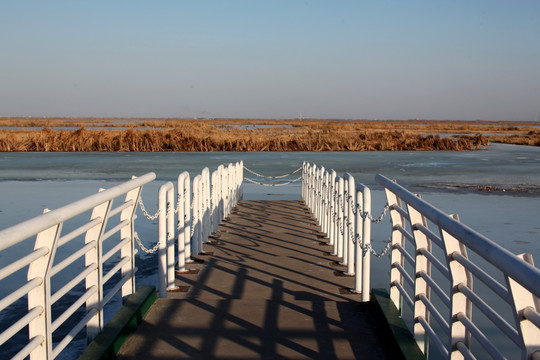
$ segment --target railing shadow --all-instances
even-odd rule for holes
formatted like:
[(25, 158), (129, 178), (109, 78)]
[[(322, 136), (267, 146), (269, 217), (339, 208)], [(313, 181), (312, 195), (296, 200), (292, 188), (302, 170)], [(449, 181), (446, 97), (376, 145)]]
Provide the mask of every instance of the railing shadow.
[[(317, 245), (318, 241), (312, 227), (306, 226), (301, 237), (283, 233), (271, 237), (260, 232), (268, 223), (258, 219), (251, 227), (224, 233), (219, 241), (211, 245), (213, 256), (206, 257), (199, 274), (177, 274), (177, 281), (190, 285), (190, 291), (181, 298), (159, 300), (137, 333), (126, 342), (128, 350), (121, 352), (119, 359), (171, 359), (176, 358), (214, 359), (326, 359), (399, 358), (400, 354), (387, 343), (377, 317), (374, 302), (360, 303), (358, 295), (339, 292), (351, 279), (335, 277), (329, 265), (331, 258), (323, 255), (326, 249)], [(271, 216), (307, 218), (298, 202), (269, 203)], [(243, 216), (242, 212), (259, 210), (249, 203), (251, 210), (244, 205), (224, 227), (231, 228), (236, 216)]]

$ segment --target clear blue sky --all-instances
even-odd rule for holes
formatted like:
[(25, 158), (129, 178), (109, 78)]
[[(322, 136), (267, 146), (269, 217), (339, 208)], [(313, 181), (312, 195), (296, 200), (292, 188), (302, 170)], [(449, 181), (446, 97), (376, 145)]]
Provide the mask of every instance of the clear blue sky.
[(0, 116), (183, 117), (335, 118), (382, 119), (540, 120), (540, 1), (485, 0), (427, 1), (257, 1), (194, 0), (186, 1), (41, 1), (0, 0)]

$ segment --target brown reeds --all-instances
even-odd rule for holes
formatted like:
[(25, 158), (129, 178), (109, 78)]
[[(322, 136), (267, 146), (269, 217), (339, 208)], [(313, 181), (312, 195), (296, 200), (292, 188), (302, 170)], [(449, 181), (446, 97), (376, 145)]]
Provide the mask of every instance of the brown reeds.
[(93, 130), (84, 126), (76, 130), (55, 130), (47, 126), (41, 130), (5, 130), (0, 133), (0, 151), (138, 151), (145, 152), (168, 151), (196, 151), (200, 152), (215, 151), (365, 151), (386, 150), (390, 151), (407, 150), (474, 150), (488, 145), (488, 139), (481, 135), (453, 137), (428, 134), (416, 134), (410, 130), (396, 130), (388, 127), (373, 129), (360, 122), (326, 121), (308, 121), (289, 123), (267, 121), (254, 127), (243, 127), (229, 119), (226, 123), (203, 121), (190, 121), (178, 122), (172, 127), (163, 122), (153, 123), (155, 128), (144, 130), (134, 127), (127, 130)]

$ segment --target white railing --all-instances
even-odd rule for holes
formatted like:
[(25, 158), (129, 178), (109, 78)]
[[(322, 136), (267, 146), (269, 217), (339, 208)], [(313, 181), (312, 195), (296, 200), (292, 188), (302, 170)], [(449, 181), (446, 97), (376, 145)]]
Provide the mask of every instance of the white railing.
[(377, 175), (375, 180), (384, 186), (389, 205), (392, 224), (392, 241), (390, 287), (390, 297), (400, 310), (421, 349), (428, 355), (428, 344), (439, 352), (446, 359), (502, 358), (540, 359), (540, 270), (533, 265), (532, 256), (525, 254), (517, 256), (460, 222), (457, 216), (449, 216), (396, 183), (381, 175)]
[[(229, 215), (242, 197), (243, 163), (238, 162), (234, 164), (221, 165), (210, 175), (209, 169), (205, 168), (193, 178), (193, 188), (190, 194), (190, 180), (189, 173), (185, 172), (179, 175), (176, 194), (172, 182), (168, 182), (160, 187), (158, 200), (159, 208), (158, 252), (159, 292), (159, 297), (166, 297), (167, 291), (173, 291), (177, 289), (175, 282), (175, 271), (182, 272), (186, 271), (185, 264), (194, 261), (191, 257), (204, 253), (203, 244), (209, 242), (208, 238), (217, 232), (219, 223)], [(177, 249), (175, 261), (175, 237), (177, 241)]]
[(371, 194), (369, 188), (361, 184), (356, 184), (353, 176), (346, 172), (342, 177), (338, 176), (334, 170), (327, 171), (324, 167), (320, 167), (304, 162), (302, 177), (302, 198), (318, 222), (322, 231), (328, 236), (328, 245), (334, 246), (331, 254), (341, 259), (340, 264), (348, 267), (344, 275), (355, 277), (354, 287), (350, 290), (361, 294), (361, 301), (370, 301), (370, 261), (371, 239)]
[[(0, 268), (0, 280), (4, 291), (10, 289), (9, 293), (0, 300), (0, 311), (2, 316), (15, 313), (9, 306), (26, 301), (28, 310), (5, 329), (1, 329), (0, 345), (18, 335), (18, 344), (27, 327), (27, 344), (17, 348), (17, 353), (12, 355), (14, 359), (52, 359), (58, 356), (80, 331), (86, 328), (87, 338), (92, 340), (104, 327), (104, 308), (119, 291), (123, 298), (135, 292), (135, 276), (133, 223), (136, 206), (143, 185), (153, 181), (156, 174), (150, 173), (52, 211), (48, 211), (37, 217), (0, 231), (0, 256), (10, 259), (15, 254), (23, 254)], [(70, 306), (66, 308), (59, 303), (65, 296), (69, 297)], [(65, 325), (68, 319), (76, 325)], [(120, 198), (120, 204), (113, 203)]]
[[(193, 262), (192, 255), (200, 255), (209, 236), (217, 231), (219, 222), (228, 217), (242, 196), (243, 163), (221, 165), (211, 175), (206, 167), (193, 180), (193, 190), (188, 172), (179, 174), (176, 188), (171, 181), (163, 184), (158, 192), (158, 212), (154, 215), (148, 214), (140, 197), (142, 186), (154, 180), (156, 174), (150, 173), (22, 223), (0, 231), (0, 254), (20, 254), (22, 248), (26, 250), (25, 254), (0, 268), (0, 284), (6, 284), (3, 289), (14, 289), (0, 300), (0, 315), (4, 315), (14, 303), (26, 302), (28, 310), (16, 320), (0, 329), (0, 346), (14, 337), (18, 353), (10, 354), (16, 359), (54, 359), (85, 327), (88, 341), (92, 340), (105, 327), (104, 308), (118, 292), (123, 297), (135, 292), (135, 239), (146, 253), (158, 252), (159, 296), (166, 297), (166, 291), (176, 290), (175, 271), (186, 271), (186, 263)], [(145, 249), (134, 230), (135, 211), (138, 203), (148, 219), (158, 218), (158, 242), (152, 249)], [(68, 295), (70, 306), (62, 306), (58, 300)], [(19, 346), (25, 327), (27, 343)], [(125, 195), (123, 202), (117, 205), (114, 200)], [(22, 280), (21, 271), (27, 272)]]

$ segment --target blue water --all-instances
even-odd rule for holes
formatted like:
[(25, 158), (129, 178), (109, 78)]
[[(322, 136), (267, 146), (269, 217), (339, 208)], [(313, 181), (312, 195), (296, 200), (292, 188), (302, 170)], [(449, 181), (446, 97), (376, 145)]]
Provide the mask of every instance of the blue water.
[[(132, 177), (154, 171), (158, 180), (145, 186), (142, 195), (144, 203), (150, 211), (155, 211), (157, 204), (157, 190), (165, 181), (174, 180), (183, 171), (189, 171), (192, 177), (199, 173), (205, 165), (212, 171), (220, 164), (243, 160), (246, 167), (266, 175), (279, 175), (293, 171), (306, 161), (334, 169), (339, 174), (350, 172), (355, 179), (373, 188), (373, 211), (377, 216), (385, 202), (384, 193), (374, 180), (375, 174), (380, 173), (421, 194), (423, 198), (449, 213), (459, 213), (463, 222), (515, 253), (529, 252), (540, 262), (540, 225), (537, 220), (540, 215), (540, 148), (506, 145), (493, 145), (485, 150), (470, 152), (274, 152), (239, 153), (233, 152), (205, 153), (0, 153), (0, 230), (40, 214), (45, 207), (53, 209), (94, 193), (101, 187), (109, 188)], [(300, 199), (300, 187), (298, 183), (281, 187), (265, 187), (244, 183), (244, 199)], [(156, 259), (140, 253), (138, 264), (139, 269), (137, 284), (156, 284)], [(147, 246), (153, 245), (157, 238), (157, 223), (148, 221), (140, 213), (135, 228)], [(380, 275), (372, 280), (373, 286), (388, 288), (388, 259), (373, 260), (373, 266)], [(389, 222), (385, 221), (373, 229), (373, 247), (382, 249), (390, 231)], [(78, 339), (63, 357), (68, 359), (85, 347), (84, 339)], [(474, 186), (490, 185), (507, 191), (488, 192), (475, 190)], [(11, 288), (3, 283), (0, 289), (1, 297)], [(0, 266), (6, 262), (0, 254)], [(259, 179), (245, 172), (248, 178)], [(297, 174), (289, 177), (290, 181), (301, 174)], [(0, 314), (0, 322), (7, 320)]]
[(13, 180), (106, 180), (124, 180), (132, 176), (152, 171), (156, 173), (159, 180), (172, 180), (182, 171), (198, 172), (203, 167), (215, 168), (220, 164), (243, 160), (247, 167), (270, 174), (282, 174), (301, 166), (303, 160), (313, 162), (335, 170), (339, 173), (348, 171), (354, 175), (358, 181), (370, 185), (374, 184), (373, 178), (375, 174), (381, 173), (389, 177), (398, 179), (400, 183), (408, 185), (471, 184), (525, 185), (535, 187), (538, 193), (540, 186), (540, 148), (495, 144), (482, 151), (448, 152), (425, 151), (419, 152), (251, 152), (244, 153), (234, 152), (196, 153), (177, 152), (165, 153), (4, 153), (0, 154), (0, 181)]

